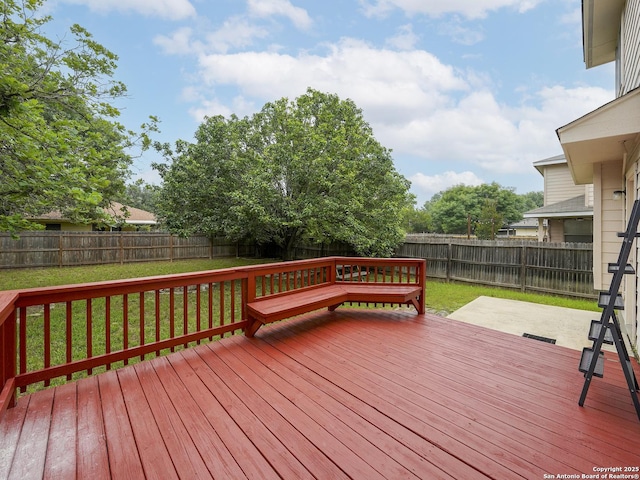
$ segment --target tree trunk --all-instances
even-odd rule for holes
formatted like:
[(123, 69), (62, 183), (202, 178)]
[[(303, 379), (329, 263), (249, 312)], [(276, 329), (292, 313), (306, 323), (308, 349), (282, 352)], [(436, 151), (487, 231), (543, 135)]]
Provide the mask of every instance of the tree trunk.
[(294, 233), (287, 236), (284, 240), (282, 247), (282, 256), (284, 261), (295, 260), (295, 250), (297, 242), (297, 235)]

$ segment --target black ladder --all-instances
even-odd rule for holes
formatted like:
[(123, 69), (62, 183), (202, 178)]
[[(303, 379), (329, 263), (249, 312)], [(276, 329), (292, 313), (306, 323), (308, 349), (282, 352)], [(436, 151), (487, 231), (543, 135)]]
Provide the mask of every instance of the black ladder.
[(640, 200), (635, 200), (633, 207), (625, 232), (617, 234), (624, 239), (621, 248), (617, 262), (608, 264), (608, 272), (613, 274), (609, 290), (605, 292), (600, 292), (598, 304), (603, 309), (600, 320), (592, 320), (588, 338), (594, 342), (592, 348), (584, 348), (580, 362), (579, 370), (584, 373), (585, 381), (578, 405), (583, 406), (593, 376), (602, 377), (604, 368), (604, 354), (601, 350), (603, 343), (614, 344), (616, 348), (639, 421), (640, 419), (640, 402), (638, 398), (638, 383), (625, 345), (616, 311), (624, 308), (622, 297), (619, 292), (623, 275), (628, 274), (635, 274), (634, 268), (627, 262), (636, 237), (640, 236), (637, 230), (640, 219)]

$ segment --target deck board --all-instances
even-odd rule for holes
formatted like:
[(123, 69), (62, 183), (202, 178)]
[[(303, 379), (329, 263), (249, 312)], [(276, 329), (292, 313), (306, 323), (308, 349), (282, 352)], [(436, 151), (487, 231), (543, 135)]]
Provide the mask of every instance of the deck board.
[(53, 409), (51, 417), (51, 425), (46, 455), (46, 464), (44, 470), (48, 479), (71, 480), (76, 477), (76, 460), (75, 456), (77, 439), (77, 384), (73, 382), (64, 385), (56, 389), (53, 402)]
[[(110, 478), (108, 452), (105, 438), (104, 423), (97, 377), (91, 377), (77, 382), (77, 407), (78, 411), (77, 422), (77, 453), (75, 457), (77, 465), (77, 478), (88, 478), (105, 479)], [(73, 462), (72, 453), (68, 452), (68, 461)], [(71, 423), (67, 428), (72, 429)]]
[(334, 312), (318, 312), (262, 328), (254, 338), (235, 336), (19, 398), (17, 406), (8, 410), (0, 423), (0, 478), (443, 478), (544, 478), (544, 474), (592, 473), (595, 466), (640, 466), (640, 426), (616, 356), (606, 354), (605, 378), (593, 379), (584, 408), (577, 405), (584, 378), (577, 369), (580, 352), (443, 318), (403, 311), (344, 309)]

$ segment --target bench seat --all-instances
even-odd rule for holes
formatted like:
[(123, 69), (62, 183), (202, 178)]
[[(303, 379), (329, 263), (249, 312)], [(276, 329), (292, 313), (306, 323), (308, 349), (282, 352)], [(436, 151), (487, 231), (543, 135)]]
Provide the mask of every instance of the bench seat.
[(247, 336), (252, 336), (261, 325), (324, 308), (334, 309), (346, 302), (386, 303), (397, 304), (412, 304), (420, 313), (420, 307), (418, 299), (423, 293), (422, 287), (418, 285), (380, 283), (344, 282), (336, 282), (318, 287), (272, 295), (262, 298), (258, 298), (247, 304), (247, 311), (249, 319), (249, 325), (245, 332)]

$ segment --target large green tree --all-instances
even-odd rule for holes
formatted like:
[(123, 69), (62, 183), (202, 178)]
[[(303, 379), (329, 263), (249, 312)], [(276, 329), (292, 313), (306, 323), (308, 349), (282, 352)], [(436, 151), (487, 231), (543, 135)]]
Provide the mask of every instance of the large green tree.
[(272, 242), (282, 247), (285, 258), (290, 258), (296, 245), (303, 241), (322, 243), (337, 241), (348, 242), (362, 255), (388, 255), (402, 239), (401, 211), (414, 200), (408, 192), (409, 182), (395, 170), (390, 152), (376, 140), (360, 109), (351, 100), (342, 100), (337, 96), (310, 89), (292, 102), (285, 98), (266, 104), (259, 113), (245, 119), (216, 117), (206, 119), (198, 129), (195, 143), (177, 142), (174, 150), (167, 145), (162, 146), (167, 163), (156, 166), (164, 180), (159, 205), (160, 212), (170, 229), (183, 234), (198, 232), (225, 236), (232, 239), (251, 238), (259, 242)]
[[(99, 221), (103, 215), (101, 207), (122, 193), (131, 160), (128, 149), (141, 140), (143, 148), (149, 143), (145, 135), (138, 137), (115, 121), (120, 112), (112, 104), (113, 100), (124, 95), (126, 91), (124, 84), (112, 79), (118, 57), (93, 40), (89, 32), (77, 25), (72, 26), (70, 46), (50, 40), (42, 33), (44, 25), (52, 18), (37, 13), (45, 0), (0, 0), (0, 230), (16, 231), (36, 226), (28, 219), (51, 210), (59, 210), (66, 217), (78, 222)], [(153, 122), (147, 128), (155, 129)]]
[[(470, 224), (473, 230), (481, 218), (485, 219), (487, 205), (492, 205), (496, 213), (506, 224), (522, 220), (522, 213), (526, 210), (524, 198), (514, 193), (513, 189), (503, 187), (494, 181), (493, 183), (476, 186), (457, 185), (435, 195), (425, 205), (424, 210), (431, 215), (432, 223), (435, 232), (451, 234), (466, 234)], [(499, 229), (503, 225), (498, 225), (495, 231)]]

